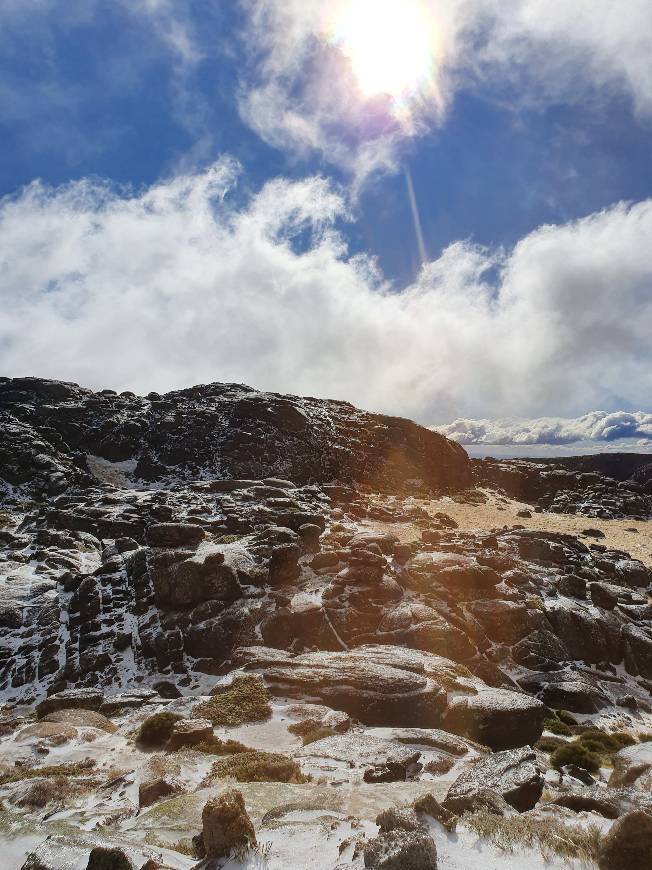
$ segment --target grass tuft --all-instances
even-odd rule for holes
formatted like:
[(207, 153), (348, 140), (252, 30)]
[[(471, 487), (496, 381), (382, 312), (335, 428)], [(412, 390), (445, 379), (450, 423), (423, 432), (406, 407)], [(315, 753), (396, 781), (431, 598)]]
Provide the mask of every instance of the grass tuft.
[(556, 735), (563, 736), (572, 736), (573, 733), (569, 725), (556, 719), (544, 719), (544, 729)]
[(167, 711), (163, 711), (152, 715), (141, 724), (137, 737), (137, 742), (144, 746), (151, 747), (156, 747), (164, 745), (172, 734), (175, 723), (184, 717)]
[(555, 749), (550, 758), (551, 765), (558, 770), (567, 765), (572, 764), (593, 773), (597, 772), (601, 766), (601, 756), (578, 742), (568, 743)]
[(497, 816), (484, 810), (465, 815), (463, 819), (465, 825), (472, 829), (478, 836), (486, 839), (503, 851), (512, 852), (518, 851), (525, 847), (539, 849), (546, 861), (555, 855), (565, 859), (575, 859), (588, 863), (596, 860), (601, 836), (600, 829), (593, 825), (583, 828), (567, 826), (556, 820), (531, 817), (525, 814), (505, 817)]
[(209, 780), (214, 777), (235, 779), (239, 782), (269, 782), (306, 783), (311, 779), (303, 775), (299, 766), (294, 760), (282, 754), (252, 750), (246, 752), (232, 755), (215, 763), (209, 775)]
[(335, 730), (331, 728), (323, 726), (313, 720), (304, 720), (292, 724), (288, 726), (288, 731), (293, 734), (302, 738), (303, 745), (305, 746), (317, 741), (336, 734)]
[(0, 785), (31, 779), (43, 778), (70, 777), (75, 777), (87, 775), (96, 765), (95, 760), (88, 760), (67, 764), (36, 767), (30, 767), (22, 766), (0, 776)]
[(260, 677), (252, 675), (238, 675), (233, 679), (232, 683), (205, 701), (197, 705), (193, 710), (193, 716), (211, 721), (214, 726), (235, 727), (246, 723), (264, 721), (270, 718), (272, 713), (269, 693)]
[(250, 751), (250, 748), (239, 742), (234, 740), (223, 740), (213, 735), (211, 738), (193, 746), (192, 749), (208, 755), (215, 755), (219, 756), (232, 755)]

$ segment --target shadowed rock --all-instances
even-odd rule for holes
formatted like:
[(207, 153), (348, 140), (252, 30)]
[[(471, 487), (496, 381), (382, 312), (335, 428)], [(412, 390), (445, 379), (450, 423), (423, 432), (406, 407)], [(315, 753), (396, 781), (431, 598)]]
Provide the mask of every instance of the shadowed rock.
[(446, 808), (458, 814), (464, 810), (466, 799), (484, 789), (490, 789), (498, 793), (516, 810), (523, 812), (533, 808), (541, 796), (544, 784), (543, 776), (536, 762), (536, 753), (527, 747), (485, 757), (479, 761), (470, 769), (462, 773), (449, 789), (445, 802)]

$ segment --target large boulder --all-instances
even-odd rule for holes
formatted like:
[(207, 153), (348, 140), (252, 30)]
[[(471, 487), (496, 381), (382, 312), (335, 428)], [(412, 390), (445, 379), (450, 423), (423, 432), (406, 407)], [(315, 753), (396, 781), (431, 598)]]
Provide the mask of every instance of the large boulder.
[[(346, 712), (368, 725), (435, 727), (439, 726), (446, 699), (446, 693), (437, 682), (424, 674), (424, 667), (419, 656), (429, 657), (423, 654), (388, 646), (384, 647), (362, 647), (350, 652), (316, 652), (296, 656), (265, 648), (251, 648), (239, 650), (236, 655), (236, 661), (261, 669), (266, 683), (273, 694), (283, 697), (310, 697), (319, 699), (329, 706)], [(432, 656), (433, 664), (438, 657)], [(453, 670), (455, 664), (448, 662)]]
[(396, 829), (386, 833), (382, 833), (368, 842), (364, 849), (364, 866), (370, 870), (437, 870), (437, 852), (435, 844), (431, 837), (423, 831), (408, 831)]
[(652, 793), (652, 742), (648, 742), (621, 749), (613, 758), (613, 768), (608, 785), (612, 788), (633, 788)]
[(525, 694), (505, 689), (484, 688), (475, 695), (456, 696), (449, 700), (443, 719), (443, 727), (457, 734), (468, 737), (495, 750), (515, 748), (534, 744), (542, 734), (545, 708), (542, 702)]
[(205, 805), (202, 812), (202, 836), (205, 855), (209, 860), (222, 858), (228, 856), (233, 849), (255, 847), (257, 843), (254, 827), (247, 812), (242, 793), (236, 789), (229, 789), (219, 796), (208, 801)]
[(203, 539), (206, 533), (201, 526), (187, 523), (161, 523), (151, 525), (147, 528), (145, 536), (146, 542), (150, 547), (170, 548), (187, 547), (196, 547)]
[(600, 870), (632, 870), (652, 867), (652, 813), (644, 810), (634, 810), (616, 820), (609, 831), (600, 843), (597, 862)]
[(151, 556), (148, 561), (149, 574), (151, 579), (156, 603), (159, 607), (180, 608), (191, 607), (209, 600), (231, 603), (241, 597), (242, 593), (236, 569), (224, 563), (224, 555), (218, 552), (199, 557), (180, 559), (177, 554), (170, 552), (162, 552)]
[(523, 812), (533, 808), (541, 797), (544, 785), (544, 779), (541, 771), (536, 762), (536, 752), (527, 748), (497, 753), (481, 759), (471, 768), (463, 772), (451, 786), (447, 794), (445, 802), (446, 808), (458, 814), (464, 811), (466, 802), (471, 795), (488, 788), (498, 793), (516, 810)]

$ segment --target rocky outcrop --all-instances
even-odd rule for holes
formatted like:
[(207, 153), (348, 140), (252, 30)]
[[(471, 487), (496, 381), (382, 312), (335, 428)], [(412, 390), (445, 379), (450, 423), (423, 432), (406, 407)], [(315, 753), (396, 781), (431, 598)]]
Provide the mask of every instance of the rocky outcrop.
[(652, 516), (652, 491), (644, 468), (648, 458), (640, 454), (624, 455), (603, 453), (597, 456), (562, 458), (551, 460), (503, 460), (485, 459), (473, 461), (473, 471), (476, 482), (480, 485), (500, 489), (512, 498), (534, 504), (540, 509), (606, 519), (619, 518), (645, 519)]
[(470, 465), (464, 449), (443, 437), (407, 420), (363, 412), (346, 403), (258, 392), (243, 385), (209, 384), (162, 395), (151, 393), (146, 397), (106, 390), (96, 393), (71, 384), (28, 378), (0, 379), (0, 409), (3, 419), (0, 447), (0, 475), (9, 483), (47, 492), (62, 491), (67, 485), (90, 481), (84, 455), (91, 455), (111, 463), (133, 462), (133, 479), (151, 482), (173, 478), (191, 480), (206, 476), (256, 480), (277, 477), (299, 484), (336, 480), (396, 488), (415, 480), (425, 487), (464, 487), (470, 483)]

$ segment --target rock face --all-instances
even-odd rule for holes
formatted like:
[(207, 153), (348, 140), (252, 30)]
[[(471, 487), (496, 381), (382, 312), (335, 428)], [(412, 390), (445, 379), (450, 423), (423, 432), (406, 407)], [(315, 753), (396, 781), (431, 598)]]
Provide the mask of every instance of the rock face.
[[(145, 769), (113, 778), (103, 762), (69, 778), (75, 818), (106, 819), (111, 838), (101, 842), (89, 828), (37, 847), (45, 866), (84, 866), (90, 847), (133, 845), (134, 827), (120, 828), (137, 790), (143, 815), (154, 802), (201, 788), (205, 827), (195, 844), (212, 861), (255, 844), (256, 836), (240, 792), (226, 791), (218, 775), (228, 768), (255, 779), (240, 786), (260, 826), (281, 824), (267, 795), (282, 795), (284, 832), (273, 838), (292, 867), (291, 846), (309, 829), (330, 867), (365, 866), (430, 869), (438, 862), (430, 831), (434, 818), (453, 832), (459, 813), (482, 810), (502, 816), (527, 811), (539, 802), (549, 755), (562, 738), (539, 740), (544, 727), (564, 733), (574, 713), (585, 726), (652, 734), (652, 571), (582, 520), (580, 535), (537, 531), (534, 510), (519, 512), (524, 525), (479, 531), (449, 516), (464, 502), (481, 507), (485, 493), (471, 487), (470, 464), (463, 450), (407, 421), (363, 413), (343, 403), (257, 393), (245, 387), (214, 385), (144, 398), (31, 379), (0, 380), (0, 741), (8, 759), (1, 794), (7, 812), (35, 801), (47, 828), (55, 804), (67, 791), (54, 780), (19, 776), (23, 765), (47, 766), (92, 752), (91, 766), (109, 742), (112, 761), (144, 753), (130, 737), (151, 714), (164, 713), (166, 744)], [(644, 516), (652, 493), (646, 465), (630, 472), (628, 463), (605, 467), (486, 462), (475, 466), (475, 481), (504, 489), (543, 508), (599, 516)], [(616, 820), (648, 806), (652, 762), (645, 742), (614, 754), (611, 782), (580, 767), (582, 755), (547, 777), (551, 814), (595, 813)], [(372, 815), (350, 820), (340, 794), (364, 803), (400, 793), (412, 809), (374, 805)], [(611, 755), (625, 740), (622, 736), (586, 731), (575, 742)], [(263, 751), (213, 760), (208, 753), (238, 751), (247, 734), (262, 748), (291, 754), (291, 759)], [(234, 723), (251, 706), (257, 725), (214, 728), (221, 702)], [(644, 856), (646, 828), (640, 817), (630, 843)], [(444, 775), (450, 788), (443, 804), (422, 790), (440, 788)], [(157, 856), (128, 849), (135, 867)], [(275, 769), (283, 782), (258, 787)], [(94, 801), (78, 801), (85, 788), (95, 789)], [(31, 720), (22, 705), (36, 707), (39, 722)], [(318, 803), (297, 809), (306, 792)], [(212, 721), (191, 718), (201, 708)]]

